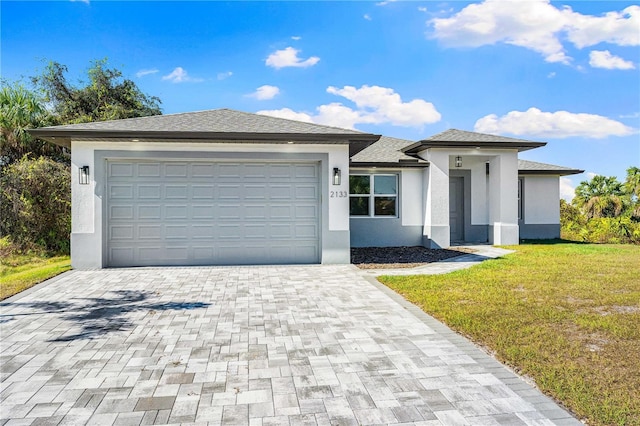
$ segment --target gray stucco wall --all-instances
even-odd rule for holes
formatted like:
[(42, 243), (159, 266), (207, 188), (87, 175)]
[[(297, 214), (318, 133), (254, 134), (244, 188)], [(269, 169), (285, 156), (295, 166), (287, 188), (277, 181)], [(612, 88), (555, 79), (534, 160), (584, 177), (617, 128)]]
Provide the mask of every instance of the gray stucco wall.
[(519, 225), (520, 239), (553, 239), (560, 238), (560, 224), (521, 224)]
[(351, 247), (385, 247), (408, 246), (422, 246), (425, 244), (422, 233), (423, 229), (422, 226), (402, 226), (400, 218), (352, 218), (350, 221)]

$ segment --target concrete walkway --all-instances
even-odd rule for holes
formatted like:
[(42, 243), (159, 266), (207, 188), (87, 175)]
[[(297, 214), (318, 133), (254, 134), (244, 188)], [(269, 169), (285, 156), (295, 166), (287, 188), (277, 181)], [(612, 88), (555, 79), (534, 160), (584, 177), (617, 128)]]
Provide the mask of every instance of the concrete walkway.
[(1, 350), (0, 424), (136, 424), (327, 425), (412, 424), (421, 425), (572, 425), (580, 422), (482, 351), (353, 266), (331, 266), (178, 268), (141, 268), (69, 272), (28, 293), (0, 304)]
[(441, 261), (427, 264), (422, 266), (411, 268), (381, 269), (370, 269), (362, 270), (364, 274), (373, 276), (390, 275), (427, 275), (442, 274), (468, 268), (485, 260), (498, 258), (507, 254), (513, 253), (514, 251), (488, 245), (465, 245), (464, 247), (473, 250), (473, 253), (467, 254), (463, 254), (459, 256)]

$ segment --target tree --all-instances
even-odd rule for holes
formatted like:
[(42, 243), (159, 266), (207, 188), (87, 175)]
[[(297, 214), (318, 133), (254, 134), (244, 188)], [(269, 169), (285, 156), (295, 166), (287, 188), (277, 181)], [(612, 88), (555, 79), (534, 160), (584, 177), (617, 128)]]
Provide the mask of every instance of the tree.
[(32, 78), (34, 85), (42, 90), (47, 103), (51, 105), (52, 111), (58, 124), (64, 124), (111, 120), (161, 114), (159, 97), (145, 95), (132, 80), (124, 79), (120, 70), (107, 68), (107, 59), (92, 61), (92, 66), (88, 71), (89, 82), (83, 87), (77, 87), (67, 81), (66, 74), (69, 68), (56, 62), (50, 62), (42, 74)]
[(636, 167), (631, 167), (627, 169), (627, 176), (623, 187), (624, 191), (628, 198), (630, 206), (630, 212), (633, 219), (640, 220), (640, 168)]
[(625, 205), (624, 194), (621, 183), (614, 177), (607, 177), (600, 175), (596, 175), (589, 181), (584, 181), (580, 183), (576, 189), (573, 204), (580, 208), (588, 218), (618, 217), (625, 211)]
[(52, 121), (51, 116), (35, 93), (28, 90), (18, 83), (3, 85), (0, 90), (0, 170), (26, 156), (33, 158), (45, 155), (57, 161), (63, 161), (68, 158), (68, 154), (62, 148), (41, 140), (32, 137), (26, 130), (47, 125)]
[(68, 166), (45, 157), (34, 159), (24, 158), (4, 168), (0, 177), (0, 237), (9, 236), (14, 244), (21, 249), (30, 249), (36, 246), (55, 252), (68, 252), (71, 221), (70, 171)]

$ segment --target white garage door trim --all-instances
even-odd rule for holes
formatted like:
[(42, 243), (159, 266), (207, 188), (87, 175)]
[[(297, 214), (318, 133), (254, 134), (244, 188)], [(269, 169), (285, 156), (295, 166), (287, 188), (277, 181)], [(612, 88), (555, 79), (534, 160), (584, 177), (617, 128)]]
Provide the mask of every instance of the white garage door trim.
[(284, 161), (210, 160), (202, 161), (186, 160), (174, 161), (164, 160), (112, 159), (107, 161), (106, 200), (106, 261), (108, 266), (212, 265), (217, 264), (265, 264), (320, 263), (321, 212), (320, 205), (320, 162)]

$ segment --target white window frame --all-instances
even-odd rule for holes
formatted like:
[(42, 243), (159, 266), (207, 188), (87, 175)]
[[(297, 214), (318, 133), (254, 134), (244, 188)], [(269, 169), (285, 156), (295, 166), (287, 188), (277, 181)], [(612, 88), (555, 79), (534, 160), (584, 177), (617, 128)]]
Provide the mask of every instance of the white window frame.
[[(391, 219), (399, 217), (399, 202), (400, 192), (399, 183), (400, 181), (398, 173), (354, 173), (350, 173), (348, 177), (355, 176), (365, 176), (369, 177), (369, 194), (351, 194), (351, 188), (349, 188), (349, 199), (360, 197), (369, 197), (369, 215), (351, 215), (351, 205), (349, 205), (349, 212), (350, 218), (371, 218), (382, 219), (386, 218)], [(391, 176), (395, 178), (395, 184), (396, 194), (375, 194), (375, 176)], [(375, 215), (375, 197), (382, 198), (389, 198), (391, 197), (395, 198), (395, 215)]]

